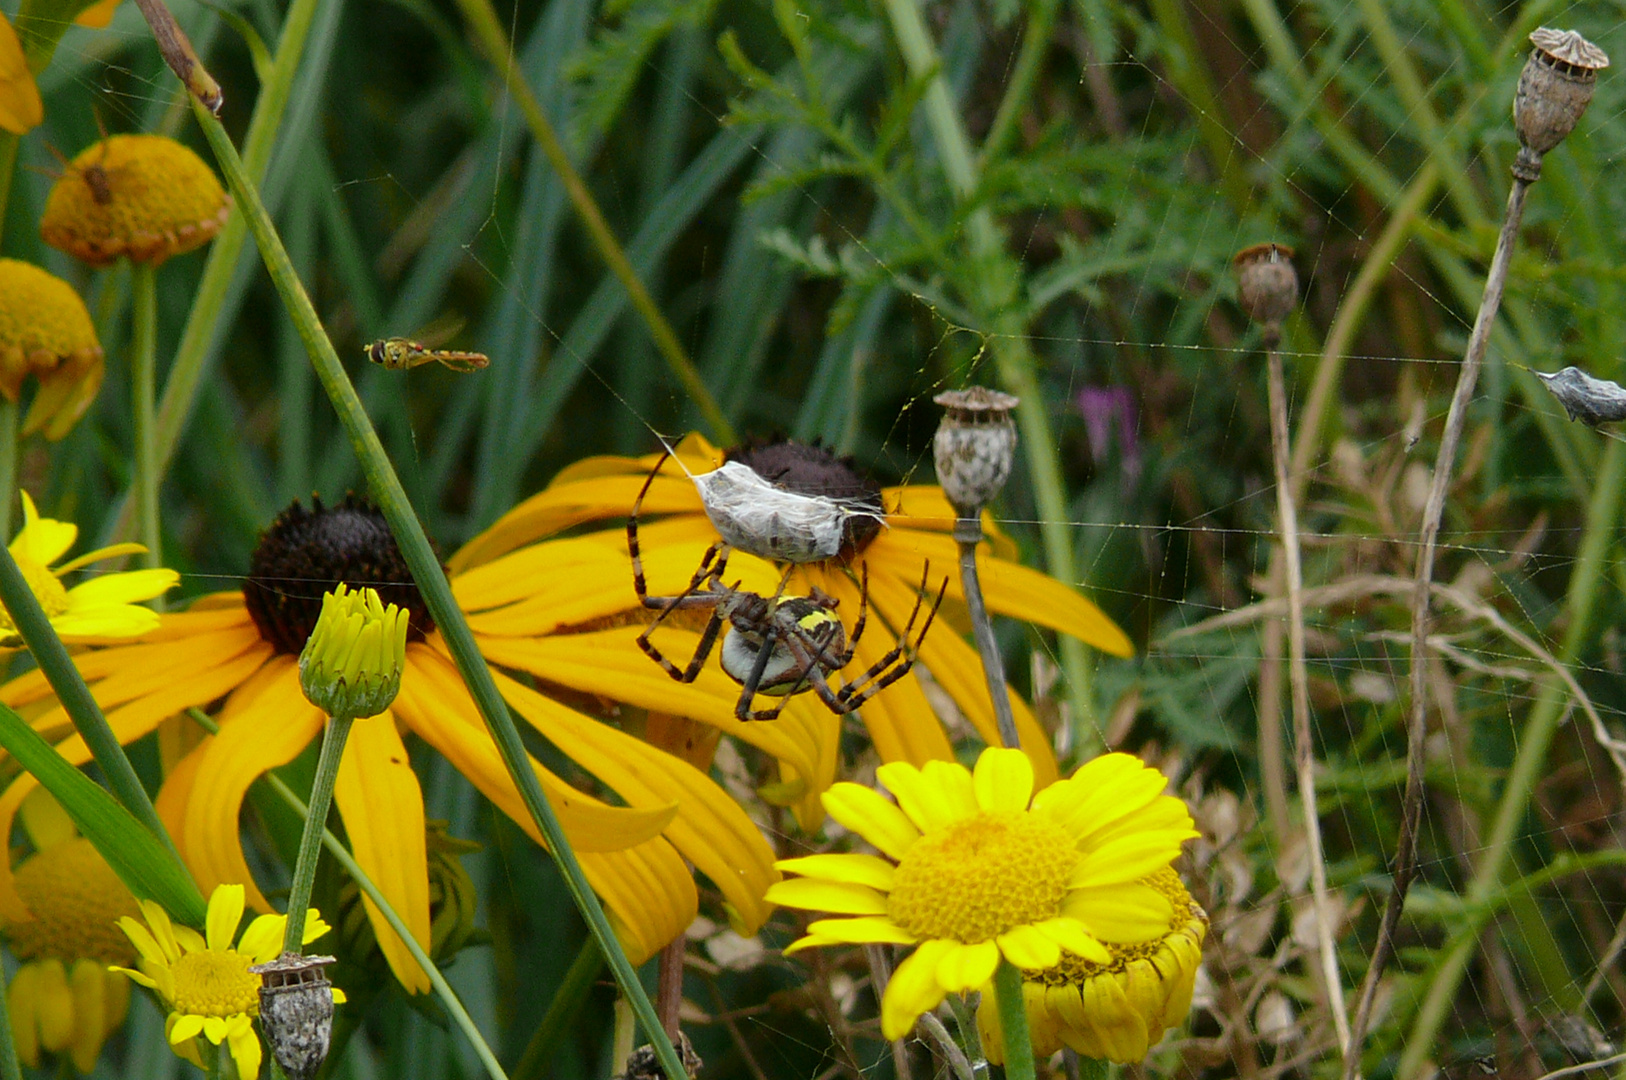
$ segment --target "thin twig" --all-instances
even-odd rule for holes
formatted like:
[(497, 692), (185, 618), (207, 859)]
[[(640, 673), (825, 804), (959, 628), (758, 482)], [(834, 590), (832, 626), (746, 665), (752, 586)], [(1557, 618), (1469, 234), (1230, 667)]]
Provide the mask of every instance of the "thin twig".
[(1536, 1080), (1553, 1080), (1626, 1061), (1626, 1051), (1601, 1059), (1581, 1063), (1556, 1070), (1542, 1075)]
[[(878, 1002), (882, 1000), (891, 974), (890, 962), (885, 945), (871, 944), (864, 947), (864, 954), (871, 971), (872, 989)], [(910, 1080), (912, 1074), (909, 1065), (907, 1047), (904, 1040), (899, 1039), (890, 1041), (890, 1046), (897, 1080)]]
[(984, 673), (1002, 744), (1009, 748), (1019, 748), (1020, 744), (1008, 691), (1002, 659), (982, 594), (976, 560), (977, 547), (982, 538), (981, 518), (973, 516), (957, 518), (954, 533), (958, 549), (963, 591), (978, 648), (981, 655)]
[(976, 1080), (970, 1061), (943, 1024), (933, 1012), (922, 1013), (918, 1020), (918, 1030), (941, 1058), (945, 1060), (959, 1080)]
[(1305, 644), (1302, 566), (1296, 509), (1289, 477), (1290, 438), (1283, 366), (1276, 340), (1270, 340), (1267, 348), (1268, 388), (1279, 524), (1284, 562), (1288, 613), (1289, 675), (1294, 725), (1297, 781), (1309, 850), (1312, 895), (1321, 973), (1341, 1052), (1348, 1055), (1351, 1035), (1331, 922), (1324, 852), (1316, 797)]

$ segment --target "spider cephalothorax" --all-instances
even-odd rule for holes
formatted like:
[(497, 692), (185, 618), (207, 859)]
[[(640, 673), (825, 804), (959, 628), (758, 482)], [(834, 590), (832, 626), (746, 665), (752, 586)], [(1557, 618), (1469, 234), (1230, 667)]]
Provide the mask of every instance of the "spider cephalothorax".
[[(773, 597), (765, 597), (724, 582), (731, 545), (721, 539), (709, 546), (687, 587), (674, 597), (648, 595), (638, 536), (638, 519), (643, 499), (664, 461), (664, 456), (640, 491), (628, 519), (627, 532), (636, 592), (643, 607), (660, 612), (636, 641), (675, 681), (694, 682), (721, 635), (720, 665), (742, 688), (734, 714), (741, 720), (772, 720), (780, 714), (785, 702), (767, 710), (752, 710), (753, 697), (759, 693), (786, 699), (811, 689), (837, 715), (848, 714), (912, 669), (917, 650), (933, 620), (947, 587), (946, 577), (917, 637), (910, 641), (926, 592), (925, 569), (916, 603), (897, 645), (851, 683), (839, 673), (852, 659), (867, 620), (867, 567), (860, 574), (860, 608), (850, 639), (835, 612), (839, 602), (816, 588), (806, 596), (782, 594), (789, 575), (788, 569)], [(711, 614), (688, 666), (680, 669), (658, 650), (650, 636), (674, 610), (710, 609)], [(839, 681), (839, 689), (831, 688), (831, 678)]]

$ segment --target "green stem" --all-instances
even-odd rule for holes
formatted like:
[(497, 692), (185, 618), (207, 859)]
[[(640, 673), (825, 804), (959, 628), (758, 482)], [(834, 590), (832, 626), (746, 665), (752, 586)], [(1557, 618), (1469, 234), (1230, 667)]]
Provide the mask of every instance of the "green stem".
[(1007, 1080), (1035, 1080), (1035, 1062), (1025, 1005), (1022, 994), (1022, 979), (1020, 970), (1002, 957), (996, 970), (993, 984), (1004, 1047), (1004, 1069)]
[(0, 238), (3, 238), (6, 214), (19, 145), (19, 136), (8, 132), (0, 132)]
[[(978, 306), (991, 323), (991, 347), (1002, 386), (1021, 399), (1016, 411), (1022, 453), (1028, 467), (1049, 574), (1075, 587), (1078, 583), (1068, 505), (1046, 399), (1035, 375), (1036, 364), (1018, 308), (1020, 271), (1006, 252), (998, 229), (985, 206), (972, 211), (966, 223), (974, 279), (979, 286)], [(915, 0), (884, 0), (900, 51), (913, 78), (931, 78), (922, 103), (947, 179), (959, 202), (971, 197), (977, 185), (977, 171), (969, 142), (942, 76), (938, 57)], [(1057, 636), (1083, 753), (1100, 741), (1094, 701), (1092, 664), (1081, 642), (1065, 634)]]
[(194, 99), (192, 109), (217, 159), (260, 250), (263, 261), (307, 349), (317, 375), (351, 441), (375, 499), (388, 522), (429, 611), (491, 733), (498, 750), (571, 895), (586, 920), (668, 1076), (685, 1076), (681, 1061), (660, 1026), (652, 1006), (588, 882), (555, 813), (542, 790), (519, 735), (452, 592), (438, 559), (338, 356), (228, 135), (218, 120)]
[(559, 178), (602, 259), (624, 287), (633, 306), (643, 320), (659, 352), (711, 430), (711, 437), (727, 446), (736, 443), (737, 436), (684, 349), (679, 338), (632, 265), (520, 69), (491, 0), (457, 0), (460, 8), (491, 64), (503, 73), (509, 94), (520, 105), (532, 133)]
[(159, 512), (160, 469), (156, 452), (155, 410), (157, 301), (155, 268), (150, 262), (141, 262), (132, 265), (132, 308), (131, 371), (134, 426), (135, 472), (134, 485), (137, 495), (138, 537), (147, 550), (143, 560), (147, 567), (161, 566), (161, 524)]
[(11, 523), (17, 502), (19, 447), (18, 433), (19, 403), (0, 395), (0, 537), (9, 540), (12, 533)]
[[(492, 1080), (508, 1080), (477, 1027), (450, 986), (382, 892), (357, 863), (335, 834), (324, 828), (321, 832), (322, 844), (374, 904), (401, 939), (415, 961), (430, 980), (433, 988), (459, 1028), (469, 1040)], [(272, 772), (262, 777), (273, 792), (301, 818), (309, 820), (309, 807), (287, 783)], [(194, 707), (185, 710), (191, 718), (212, 735), (219, 732), (218, 724), (200, 709)]]
[(590, 937), (585, 941), (557, 989), (541, 1022), (531, 1037), (512, 1073), (513, 1080), (536, 1080), (546, 1074), (548, 1064), (587, 998), (603, 967), (603, 955)]
[(1004, 96), (982, 146), (981, 161), (984, 166), (1002, 156), (1015, 138), (1018, 123), (1035, 87), (1053, 37), (1059, 0), (1037, 0), (1026, 27), (1020, 52), (1012, 69)]
[[(1556, 679), (1546, 678), (1540, 685), (1535, 705), (1517, 741), (1518, 750), (1509, 771), (1490, 833), (1483, 839), (1483, 853), (1467, 889), (1466, 904), (1471, 907), (1482, 904), (1499, 889), (1512, 854), (1515, 835), (1528, 813), (1530, 797), (1543, 770), (1550, 742), (1567, 713), (1565, 688)], [(1568, 625), (1557, 658), (1563, 664), (1572, 664), (1590, 638), (1592, 620), (1621, 517), (1621, 488), (1626, 482), (1626, 444), (1610, 440), (1595, 477), (1582, 540), (1566, 598)], [(1476, 937), (1466, 936), (1451, 946), (1431, 981), (1396, 1070), (1399, 1080), (1414, 1080), (1432, 1052), (1433, 1043), (1450, 1012), (1459, 985), (1475, 947)]]
[[(211, 341), (248, 233), (240, 213), (232, 213), (212, 244), (159, 402), (155, 440), (158, 475), (162, 476), (174, 456), (198, 390)], [(270, 76), (261, 86), (245, 140), (243, 157), (248, 175), (259, 185), (265, 178), (319, 0), (293, 0), (285, 18)], [(112, 535), (119, 537), (132, 536), (136, 506), (133, 489), (122, 501)]]
[(175, 849), (146, 792), (97, 703), (53, 628), (8, 548), (0, 544), (0, 601), (102, 772), (113, 795), (179, 859)]
[(346, 716), (330, 717), (326, 727), (295, 867), (288, 904), (283, 948), (285, 952), (302, 953), (304, 928), (323, 836), (341, 759), (353, 718)]

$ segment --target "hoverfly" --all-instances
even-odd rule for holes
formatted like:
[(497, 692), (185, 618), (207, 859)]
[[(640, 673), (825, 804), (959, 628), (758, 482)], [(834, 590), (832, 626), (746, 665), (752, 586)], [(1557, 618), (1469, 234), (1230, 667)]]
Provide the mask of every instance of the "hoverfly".
[(456, 334), (463, 327), (462, 319), (453, 318), (436, 324), (419, 335), (423, 341), (402, 337), (392, 337), (373, 342), (366, 346), (365, 351), (370, 360), (390, 370), (405, 370), (436, 361), (454, 372), (471, 372), (485, 368), (489, 363), (489, 357), (482, 353), (441, 349), (436, 347)]

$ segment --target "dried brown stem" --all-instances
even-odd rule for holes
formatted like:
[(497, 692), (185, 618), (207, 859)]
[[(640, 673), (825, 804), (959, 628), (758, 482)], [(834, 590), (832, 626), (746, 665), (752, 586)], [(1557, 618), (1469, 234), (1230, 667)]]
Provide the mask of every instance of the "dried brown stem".
[(150, 28), (156, 43), (166, 63), (192, 95), (212, 114), (218, 116), (223, 103), (223, 96), (219, 85), (203, 66), (188, 38), (162, 0), (135, 0)]
[(1354, 1080), (1359, 1071), (1360, 1052), (1379, 980), (1394, 949), (1394, 938), (1406, 895), (1417, 868), (1417, 843), (1423, 798), (1423, 746), (1426, 733), (1427, 705), (1425, 675), (1433, 570), (1443, 512), (1467, 411), (1487, 349), (1490, 332), (1498, 312), (1530, 182), (1516, 174), (1479, 308), (1449, 408), (1420, 528), (1420, 544), (1412, 596), (1411, 706), (1407, 732), (1407, 779), (1393, 867), (1392, 889), (1385, 905), (1378, 937), (1363, 985), (1344, 1068), (1344, 1080)]
[(1268, 388), (1280, 536), (1282, 546), (1288, 609), (1287, 625), (1289, 676), (1295, 738), (1295, 761), (1298, 787), (1309, 848), (1313, 908), (1315, 913), (1319, 960), (1329, 1008), (1342, 1052), (1349, 1053), (1350, 1032), (1331, 922), (1323, 846), (1316, 800), (1305, 641), (1302, 564), (1295, 502), (1289, 478), (1290, 437), (1284, 373), (1280, 354), (1273, 341), (1267, 350)]

